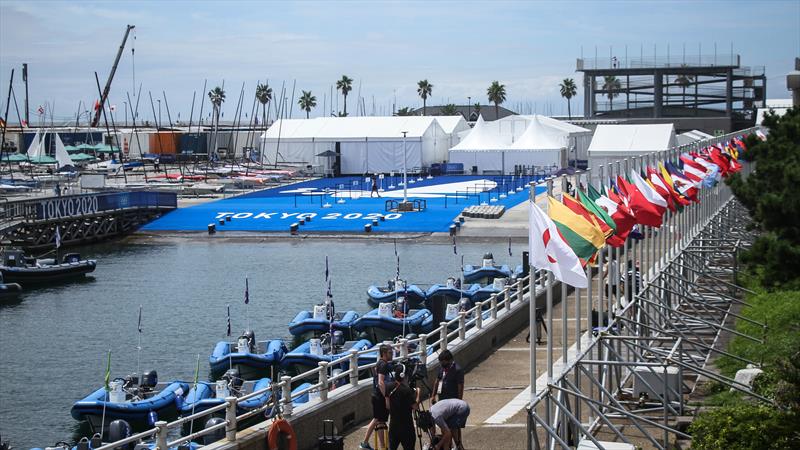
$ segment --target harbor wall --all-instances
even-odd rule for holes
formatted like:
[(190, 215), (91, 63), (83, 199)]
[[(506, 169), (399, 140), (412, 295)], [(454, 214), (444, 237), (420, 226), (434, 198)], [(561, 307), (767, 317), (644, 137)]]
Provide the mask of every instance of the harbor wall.
[[(296, 412), (288, 419), (297, 434), (298, 450), (317, 448), (318, 437), (323, 433), (323, 420), (333, 420), (337, 430), (344, 431), (372, 419), (372, 411), (370, 399), (372, 389), (372, 378), (360, 381), (357, 389), (347, 386), (330, 391), (327, 401), (323, 404), (316, 400)], [(512, 302), (510, 309), (498, 309), (497, 320), (487, 320), (481, 329), (474, 327), (468, 330), (463, 341), (457, 338), (448, 344), (448, 349), (454, 354), (454, 358), (466, 371), (484, 360), (487, 355), (519, 333), (524, 328), (528, 326), (529, 308), (529, 297), (526, 293), (525, 300)], [(223, 440), (206, 447), (210, 450), (267, 450), (267, 436), (270, 420), (238, 432), (236, 442), (230, 442)], [(439, 367), (437, 356), (438, 352), (428, 357), (428, 381), (431, 386)], [(547, 292), (543, 291), (538, 292), (535, 301), (536, 307), (541, 308), (545, 306)], [(556, 305), (561, 299), (560, 283), (556, 282), (553, 288), (553, 301)]]

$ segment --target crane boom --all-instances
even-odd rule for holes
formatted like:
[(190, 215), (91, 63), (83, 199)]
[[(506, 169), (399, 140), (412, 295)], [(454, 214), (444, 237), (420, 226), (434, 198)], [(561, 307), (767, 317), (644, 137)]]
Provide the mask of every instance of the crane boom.
[(91, 127), (97, 127), (101, 116), (102, 110), (109, 94), (111, 84), (124, 49), (127, 40), (131, 30), (135, 28), (135, 25), (127, 25), (127, 28), (117, 54), (115, 60), (99, 101), (99, 104), (95, 111), (95, 115), (91, 123)]

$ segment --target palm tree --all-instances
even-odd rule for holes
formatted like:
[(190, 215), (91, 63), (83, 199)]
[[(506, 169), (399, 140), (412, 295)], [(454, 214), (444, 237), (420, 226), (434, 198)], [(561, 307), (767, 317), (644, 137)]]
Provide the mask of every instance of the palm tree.
[(568, 105), (568, 114), (570, 120), (571, 118), (571, 104), (570, 99), (577, 94), (577, 88), (573, 79), (569, 78), (565, 78), (560, 85), (560, 90), (561, 96), (567, 99)]
[(256, 89), (255, 96), (257, 100), (262, 106), (262, 122), (265, 127), (267, 123), (267, 119), (268, 103), (272, 100), (273, 94), (272, 88), (271, 88), (266, 84), (258, 84)]
[(612, 75), (610, 76), (605, 76), (604, 81), (603, 90), (606, 90), (606, 95), (610, 102), (610, 110), (613, 111), (613, 99), (619, 95), (618, 91), (621, 89), (621, 81)]
[(499, 119), (499, 104), (503, 103), (506, 99), (505, 85), (501, 84), (497, 81), (493, 81), (487, 91), (488, 100), (495, 104), (496, 115), (495, 119)]
[(216, 152), (217, 136), (217, 132), (219, 124), (220, 113), (222, 104), (225, 100), (225, 90), (218, 86), (208, 92), (208, 96), (211, 102), (213, 107), (214, 121), (214, 144), (210, 150), (209, 148), (209, 160), (211, 155), (210, 151)]
[(343, 116), (347, 116), (346, 100), (348, 93), (352, 90), (352, 86), (353, 80), (345, 75), (343, 75), (341, 79), (336, 81), (336, 89), (342, 92), (344, 100), (344, 112)]
[(418, 89), (417, 91), (419, 95), (423, 100), (423, 116), (426, 115), (426, 101), (428, 96), (432, 95), (432, 91), (433, 85), (429, 83), (427, 79), (418, 82)]
[(311, 91), (302, 91), (302, 96), (298, 100), (298, 104), (302, 110), (305, 110), (307, 114), (307, 119), (309, 118), (309, 114), (311, 109), (317, 106), (316, 97), (312, 95)]
[(440, 115), (445, 116), (452, 116), (457, 115), (459, 114), (457, 106), (454, 104), (450, 103), (443, 106), (440, 110)]
[(413, 110), (409, 107), (404, 107), (398, 109), (395, 114), (397, 116), (410, 116), (413, 114)]

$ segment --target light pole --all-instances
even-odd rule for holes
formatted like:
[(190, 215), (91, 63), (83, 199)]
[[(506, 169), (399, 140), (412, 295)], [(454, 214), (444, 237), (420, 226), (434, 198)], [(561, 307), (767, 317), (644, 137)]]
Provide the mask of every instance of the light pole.
[(159, 99), (157, 99), (158, 105), (158, 122), (157, 127), (160, 128), (161, 126), (161, 100)]
[(403, 204), (408, 203), (407, 198), (407, 179), (406, 156), (406, 141), (407, 131), (402, 131), (403, 137), (403, 189), (404, 195)]
[(467, 115), (466, 113), (467, 121), (470, 116), (471, 112), (471, 96), (468, 96), (467, 113)]

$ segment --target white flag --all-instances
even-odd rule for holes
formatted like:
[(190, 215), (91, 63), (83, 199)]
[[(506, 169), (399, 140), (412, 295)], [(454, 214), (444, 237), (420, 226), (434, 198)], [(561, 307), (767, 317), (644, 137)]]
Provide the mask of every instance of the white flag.
[(556, 279), (577, 288), (587, 288), (588, 282), (584, 270), (578, 257), (560, 235), (555, 224), (534, 202), (530, 200), (529, 227), (529, 240), (531, 264), (537, 268), (551, 271)]

